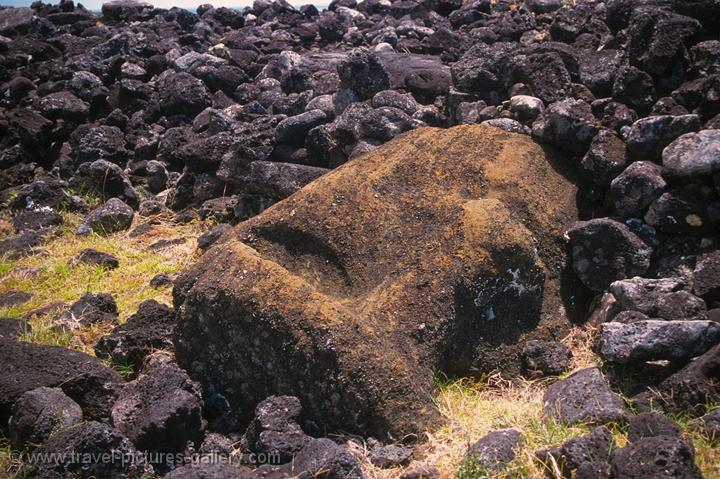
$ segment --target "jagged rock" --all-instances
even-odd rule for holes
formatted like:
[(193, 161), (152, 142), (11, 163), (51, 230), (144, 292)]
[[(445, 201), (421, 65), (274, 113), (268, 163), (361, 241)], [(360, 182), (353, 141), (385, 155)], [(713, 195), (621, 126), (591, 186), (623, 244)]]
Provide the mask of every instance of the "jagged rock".
[(675, 422), (663, 415), (658, 413), (646, 412), (631, 417), (628, 422), (628, 441), (633, 443), (646, 438), (661, 436), (682, 437), (682, 430)]
[(610, 390), (598, 368), (590, 367), (576, 372), (568, 377), (553, 384), (548, 388), (544, 396), (544, 410), (546, 415), (566, 424), (574, 424), (580, 422), (603, 423), (627, 419), (630, 413), (622, 398)]
[(634, 159), (655, 161), (660, 159), (663, 149), (681, 135), (696, 131), (700, 128), (700, 118), (696, 115), (684, 115), (680, 116), (660, 115), (637, 120), (631, 127), (626, 138), (628, 154)]
[(316, 109), (305, 112), (295, 116), (290, 117), (278, 123), (275, 134), (276, 142), (281, 143), (296, 144), (301, 145), (304, 143), (305, 137), (310, 130), (315, 127), (326, 122), (327, 118), (324, 112)]
[(523, 438), (522, 433), (516, 429), (504, 429), (491, 432), (479, 440), (471, 446), (462, 461), (460, 468), (466, 467), (486, 471), (497, 471), (502, 469), (515, 458), (518, 449), (521, 445)]
[(199, 236), (197, 240), (199, 248), (204, 251), (208, 249), (223, 235), (232, 229), (232, 226), (227, 224), (221, 224), (216, 226)]
[(606, 185), (622, 172), (627, 163), (625, 143), (614, 133), (606, 129), (601, 129), (591, 142), (588, 150), (581, 162), (581, 166), (591, 181), (602, 186)]
[(693, 274), (693, 292), (698, 296), (702, 297), (707, 302), (717, 300), (720, 296), (720, 252), (715, 251), (699, 255), (696, 260), (696, 265)]
[(619, 69), (615, 78), (612, 89), (612, 97), (617, 101), (639, 111), (647, 111), (654, 104), (656, 97), (655, 87), (651, 76), (633, 66), (624, 66)]
[(705, 410), (705, 405), (715, 403), (720, 399), (720, 387), (717, 382), (716, 373), (720, 364), (720, 345), (717, 345), (676, 373), (672, 375), (650, 390), (648, 396), (649, 401), (658, 405), (668, 412), (680, 412), (687, 411), (697, 415), (703, 414)]
[(148, 300), (141, 303), (136, 313), (127, 318), (126, 322), (114, 328), (111, 334), (100, 338), (94, 347), (96, 357), (112, 359), (115, 364), (131, 365), (136, 373), (141, 370), (146, 357), (155, 350), (171, 350), (173, 346), (172, 341), (172, 334), (175, 323), (175, 316), (172, 309), (153, 300)]
[(147, 451), (182, 452), (188, 443), (198, 441), (202, 434), (202, 412), (203, 402), (199, 385), (189, 379), (186, 373), (176, 365), (168, 353), (157, 353), (149, 361), (136, 380), (129, 383), (121, 390), (111, 412), (113, 425), (130, 439), (139, 449)]
[(669, 189), (650, 205), (644, 217), (645, 222), (660, 231), (671, 234), (686, 234), (695, 235), (715, 231), (720, 222), (720, 199), (713, 187), (699, 183), (687, 183)]
[(67, 395), (80, 405), (86, 418), (93, 420), (108, 420), (110, 407), (114, 401), (117, 390), (123, 379), (113, 370), (105, 366), (94, 357), (78, 352), (55, 346), (40, 345), (15, 341), (11, 339), (0, 339), (0, 358), (7, 369), (0, 381), (0, 423), (5, 427), (11, 414), (11, 408), (16, 399), (26, 392), (41, 387), (59, 387)]
[(558, 375), (568, 370), (570, 365), (570, 359), (571, 355), (570, 351), (566, 346), (558, 342), (531, 340), (524, 344), (522, 352), (524, 365), (527, 372), (533, 375), (538, 374), (543, 376), (552, 375)]
[(636, 277), (631, 279), (618, 281), (610, 285), (610, 290), (618, 301), (618, 305), (623, 309), (641, 312), (652, 317), (670, 320), (705, 319), (707, 309), (703, 301), (687, 291), (688, 287), (681, 278), (671, 278), (653, 279)]
[(617, 212), (624, 217), (642, 217), (645, 210), (654, 201), (660, 197), (667, 184), (661, 174), (661, 168), (652, 162), (638, 161), (631, 164), (610, 183), (610, 197)]
[[(32, 477), (47, 479), (82, 477), (102, 477), (110, 479), (139, 479), (144, 476), (153, 474), (153, 468), (145, 462), (130, 440), (109, 426), (98, 422), (91, 421), (81, 423), (61, 431), (54, 435), (31, 455), (28, 459), (29, 472)], [(107, 458), (124, 458), (125, 460), (107, 460)]]
[(185, 72), (178, 72), (178, 73), (167, 71), (160, 76), (157, 81), (159, 94), (160, 106), (165, 114), (170, 115), (176, 114), (185, 115), (193, 117), (199, 113), (209, 105), (209, 94), (207, 89), (202, 81)]
[(648, 246), (627, 227), (623, 224), (608, 218), (602, 218), (576, 223), (568, 232), (572, 253), (574, 270), (582, 282), (589, 288), (595, 291), (601, 291), (605, 289), (614, 281), (643, 274), (649, 268), (652, 249)]
[(0, 294), (0, 307), (7, 308), (21, 305), (28, 302), (34, 295), (33, 293), (22, 291), (7, 291), (7, 292)]
[[(608, 479), (609, 475), (605, 472), (609, 469), (609, 460), (616, 446), (612, 433), (604, 426), (597, 426), (589, 434), (571, 439), (556, 448), (536, 452), (536, 456), (545, 466), (552, 470), (551, 457), (564, 477)], [(583, 471), (592, 472), (588, 475), (583, 475)]]
[(253, 476), (244, 470), (231, 464), (219, 463), (210, 463), (201, 462), (184, 465), (176, 468), (164, 476), (164, 479), (251, 479)]
[(43, 443), (53, 434), (72, 426), (82, 421), (83, 414), (79, 405), (63, 393), (61, 389), (57, 388), (40, 387), (26, 392), (17, 399), (13, 407), (12, 415), (9, 420), (8, 427), (11, 446), (15, 450), (21, 451), (27, 447), (34, 447)]
[(77, 229), (76, 234), (81, 235), (86, 235), (94, 232), (102, 235), (106, 235), (129, 229), (132, 223), (134, 212), (132, 208), (118, 198), (112, 198), (105, 203), (91, 212)]
[(64, 313), (59, 317), (57, 321), (61, 328), (72, 330), (96, 324), (118, 324), (118, 310), (114, 298), (109, 293), (101, 293), (95, 294), (87, 292)]
[(614, 452), (612, 459), (612, 477), (620, 477), (630, 479), (637, 479), (651, 477), (670, 477), (680, 479), (701, 479), (703, 475), (695, 463), (695, 456), (692, 446), (680, 438), (668, 436), (655, 436), (657, 437), (644, 438)]
[(696, 133), (688, 133), (678, 137), (662, 151), (662, 162), (663, 166), (669, 174), (684, 177), (689, 177), (709, 175), (720, 171), (720, 130), (703, 130)]
[[(271, 394), (293, 394), (300, 398), (307, 413), (331, 427), (371, 431), (384, 438), (387, 431), (404, 432), (421, 430), (426, 421), (434, 421), (436, 413), (424, 394), (406, 395), (406, 387), (429, 388), (434, 367), (460, 372), (472, 366), (472, 358), (482, 351), (479, 369), (501, 364), (519, 369), (519, 347), (505, 346), (544, 319), (544, 309), (557, 319), (557, 282), (547, 264), (564, 264), (558, 237), (574, 216), (574, 188), (549, 165), (542, 151), (527, 137), (482, 126), (465, 126), (448, 130), (420, 129), (322, 178), (222, 237), (196, 266), (179, 277), (174, 293), (179, 316), (176, 350), (180, 363), (187, 366), (195, 377), (225, 395), (232, 406), (247, 409)], [(527, 223), (537, 240), (555, 240), (539, 250), (549, 254), (538, 257), (526, 227), (512, 221), (502, 199), (511, 194), (513, 204), (526, 203), (534, 220)], [(469, 256), (456, 266), (441, 261), (458, 251), (487, 251), (489, 256)], [(410, 283), (390, 278), (390, 269), (420, 275)], [(441, 230), (446, 247), (429, 251), (424, 248)], [(389, 205), (396, 205), (403, 218), (428, 218), (410, 223), (387, 215)], [(223, 350), (253, 354), (208, 355), (210, 345), (222, 345)], [(256, 327), (273, 329), (272, 339), (257, 339)], [(373, 343), (384, 352), (382, 358), (357, 345)], [(450, 240), (448, 232), (459, 231), (461, 223), (473, 228)], [(481, 199), (498, 184), (503, 185), (494, 199)], [(330, 356), (313, 352), (314, 344), (324, 351), (329, 345), (335, 352)], [(333, 299), (341, 297), (359, 306), (348, 309)], [(382, 291), (396, 291), (389, 297), (373, 286), (390, 280)], [(339, 371), (333, 379), (321, 372), (330, 367)], [(332, 391), (338, 393), (339, 404), (326, 402)], [(354, 178), (361, 178), (371, 189), (356, 187)], [(257, 364), (269, 365), (274, 373), (268, 375)], [(419, 363), (406, 354), (410, 352), (426, 359)], [(364, 204), (362, 218), (357, 217), (357, 204)], [(423, 288), (424, 270), (432, 289)], [(281, 355), (275, 341), (288, 345)], [(417, 251), (428, 251), (426, 259), (419, 259)], [(441, 332), (454, 323), (451, 336)], [(394, 322), (382, 319), (393, 310)], [(206, 318), (200, 328), (197, 310)], [(390, 227), (395, 221), (403, 225), (400, 230)], [(243, 371), (242, 380), (229, 371)], [(435, 174), (444, 170), (442, 182)], [(362, 229), (350, 225), (360, 220)], [(383, 221), (367, 221), (377, 215)], [(343, 217), (343, 225), (332, 222)]]
[(720, 341), (720, 325), (712, 321), (677, 321), (648, 320), (629, 323), (610, 322), (602, 324), (598, 344), (599, 356), (608, 361), (622, 363), (647, 361), (652, 360), (666, 360), (677, 361), (688, 360), (702, 354)]
[(562, 149), (581, 154), (586, 152), (598, 130), (597, 124), (590, 106), (585, 101), (570, 98), (551, 104), (542, 117), (533, 124), (533, 136), (550, 143)]
[(711, 440), (715, 440), (720, 439), (720, 409), (715, 409), (698, 419), (693, 425), (695, 429), (707, 436)]
[(413, 453), (412, 449), (405, 447), (393, 445), (377, 447), (370, 453), (370, 462), (375, 466), (381, 468), (389, 468), (407, 466), (410, 462)]
[(376, 93), (388, 89), (390, 85), (388, 75), (384, 67), (375, 54), (364, 48), (352, 50), (345, 59), (337, 64), (337, 70), (340, 81), (341, 88), (349, 89), (355, 93), (360, 100), (364, 100), (372, 98)]
[(517, 117), (520, 122), (532, 122), (545, 111), (543, 101), (538, 98), (526, 95), (517, 95), (510, 98), (510, 109)]
[(252, 451), (259, 454), (264, 454), (274, 458), (280, 465), (291, 461), (294, 455), (298, 453), (310, 439), (305, 434), (297, 422), (300, 418), (301, 412), (300, 401), (294, 396), (272, 396), (259, 403), (255, 410), (255, 417), (248, 427), (243, 438), (244, 445)]
[(292, 462), (281, 466), (274, 466), (264, 465), (254, 471), (254, 475), (259, 478), (279, 479), (289, 477), (320, 477), (354, 479), (362, 479), (364, 476), (356, 459), (348, 451), (326, 438), (318, 439), (311, 438), (305, 445), (294, 457)]

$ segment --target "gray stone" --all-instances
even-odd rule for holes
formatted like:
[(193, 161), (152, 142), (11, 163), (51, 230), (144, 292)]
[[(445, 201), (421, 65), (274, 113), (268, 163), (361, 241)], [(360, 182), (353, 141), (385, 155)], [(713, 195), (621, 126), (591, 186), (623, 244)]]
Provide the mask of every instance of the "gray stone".
[(562, 149), (581, 154), (585, 153), (598, 130), (598, 126), (589, 104), (581, 100), (576, 100), (568, 98), (554, 103), (545, 111), (544, 115), (533, 124), (533, 135)]
[(370, 454), (370, 462), (375, 466), (381, 468), (389, 468), (407, 466), (410, 462), (413, 452), (410, 448), (394, 445), (376, 447)]
[(82, 421), (84, 415), (79, 405), (63, 393), (62, 389), (56, 388), (41, 387), (26, 392), (18, 398), (13, 407), (13, 413), (8, 424), (10, 443), (14, 450), (20, 451), (27, 448), (35, 447), (43, 443), (53, 434)]
[(517, 95), (510, 98), (510, 111), (515, 114), (518, 120), (522, 122), (532, 122), (545, 111), (543, 101), (538, 98), (527, 95)]
[(91, 212), (77, 229), (76, 234), (81, 235), (86, 235), (94, 232), (102, 235), (106, 235), (129, 229), (132, 223), (134, 212), (132, 208), (118, 198), (112, 198), (103, 205), (97, 208)]
[(515, 458), (517, 452), (523, 440), (522, 433), (516, 429), (503, 429), (491, 432), (472, 445), (463, 460), (460, 467), (464, 465), (474, 468), (496, 471), (501, 469)]
[(593, 139), (587, 152), (581, 162), (581, 166), (586, 175), (590, 180), (599, 185), (605, 186), (613, 180), (625, 167), (627, 163), (625, 143), (612, 131), (607, 129), (601, 129)]
[(658, 413), (650, 412), (645, 412), (631, 417), (628, 422), (628, 441), (632, 443), (648, 437), (664, 436), (681, 437), (683, 433), (682, 429), (673, 421), (666, 416)]
[(629, 416), (630, 412), (622, 398), (610, 390), (598, 367), (590, 367), (576, 372), (568, 377), (553, 384), (546, 391), (544, 397), (544, 410), (546, 415), (566, 424), (575, 424), (580, 422), (601, 423), (623, 420)]
[(285, 119), (278, 123), (275, 132), (275, 138), (278, 143), (282, 143), (302, 145), (308, 132), (313, 128), (327, 122), (327, 115), (322, 110), (314, 109)]
[(680, 438), (669, 436), (657, 436), (642, 439), (616, 451), (613, 455), (611, 463), (613, 477), (627, 479), (665, 478), (680, 479), (702, 479), (703, 475), (695, 463), (694, 452), (692, 446)]
[(684, 177), (711, 175), (720, 171), (720, 130), (703, 130), (696, 133), (689, 133), (681, 136), (666, 147), (662, 154), (662, 163), (669, 174)]
[(577, 223), (568, 231), (572, 251), (574, 271), (583, 283), (589, 288), (595, 291), (602, 291), (614, 281), (643, 274), (649, 269), (652, 249), (648, 246), (627, 227), (623, 224), (608, 218), (601, 218)]
[(202, 413), (203, 401), (199, 385), (191, 380), (183, 370), (178, 367), (168, 353), (158, 353), (150, 358), (146, 366), (136, 380), (129, 383), (122, 389), (112, 409), (112, 420), (115, 427), (124, 434), (141, 450), (168, 452), (182, 452), (189, 441), (197, 441), (202, 435)]
[(598, 346), (599, 355), (605, 360), (620, 363), (638, 362), (654, 360), (662, 360), (679, 361), (691, 359), (704, 353), (720, 341), (720, 324), (710, 321), (677, 321), (647, 320), (629, 323), (609, 322), (601, 325)]
[(654, 116), (637, 120), (631, 127), (626, 140), (628, 153), (632, 158), (640, 160), (656, 160), (660, 159), (663, 149), (680, 136), (690, 132), (697, 131), (700, 127), (700, 120), (697, 114), (674, 116), (668, 115)]
[(666, 182), (661, 175), (661, 168), (653, 162), (639, 161), (631, 164), (610, 183), (610, 197), (617, 212), (624, 217), (641, 217), (647, 207), (661, 195), (666, 186)]
[(618, 306), (623, 310), (639, 311), (651, 317), (671, 320), (694, 319), (706, 319), (706, 307), (704, 301), (688, 292), (689, 288), (684, 280), (680, 278), (667, 278), (655, 279), (635, 277), (630, 279), (617, 281), (611, 284), (609, 289), (618, 301)]

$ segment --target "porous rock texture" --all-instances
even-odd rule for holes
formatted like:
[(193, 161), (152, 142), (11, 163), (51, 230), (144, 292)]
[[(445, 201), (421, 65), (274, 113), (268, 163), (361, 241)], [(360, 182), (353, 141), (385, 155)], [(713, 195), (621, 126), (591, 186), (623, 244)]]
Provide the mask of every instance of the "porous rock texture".
[(558, 279), (566, 261), (561, 235), (576, 216), (574, 185), (560, 173), (553, 151), (545, 151), (527, 137), (473, 124), (445, 130), (420, 129), (332, 172), (221, 238), (196, 265), (179, 276), (173, 293), (178, 314), (176, 349), (179, 362), (210, 390), (221, 394), (233, 405), (249, 408), (272, 393), (298, 395), (305, 409), (327, 426), (384, 435), (418, 433), (438, 418), (430, 396), (433, 372), (438, 368), (451, 373), (519, 367), (518, 339), (529, 335), (541, 337), (567, 325), (558, 313), (563, 304)]

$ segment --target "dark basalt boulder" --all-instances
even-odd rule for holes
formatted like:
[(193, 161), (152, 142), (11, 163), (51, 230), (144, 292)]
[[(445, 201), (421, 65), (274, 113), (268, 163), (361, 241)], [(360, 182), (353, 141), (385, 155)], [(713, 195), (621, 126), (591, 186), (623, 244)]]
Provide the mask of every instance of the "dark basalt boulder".
[(106, 424), (92, 421), (81, 423), (55, 434), (29, 457), (27, 472), (33, 477), (47, 479), (104, 477), (110, 479), (138, 479), (154, 473), (153, 468), (145, 462), (142, 456), (135, 448), (130, 440)]
[(59, 387), (67, 395), (80, 405), (87, 419), (105, 421), (109, 420), (109, 413), (117, 392), (123, 381), (119, 374), (104, 365), (94, 357), (75, 351), (55, 346), (38, 345), (7, 339), (0, 339), (0, 358), (6, 366), (6, 372), (0, 380), (0, 423), (5, 429), (14, 402), (25, 392), (41, 387)]
[(598, 368), (592, 367), (577, 371), (568, 377), (553, 384), (546, 391), (544, 397), (544, 410), (546, 415), (566, 424), (573, 424), (581, 422), (600, 423), (626, 420), (630, 413), (622, 398), (610, 389)]
[(615, 451), (612, 458), (612, 477), (619, 477), (631, 479), (637, 479), (651, 477), (670, 477), (680, 479), (702, 479), (703, 475), (695, 463), (695, 454), (692, 446), (681, 438), (661, 435), (642, 439)]
[(40, 445), (46, 441), (51, 435), (81, 422), (84, 417), (80, 406), (64, 394), (60, 388), (41, 387), (27, 392), (20, 396), (14, 404), (12, 415), (9, 420), (8, 427), (11, 446), (15, 450), (20, 451)]
[(178, 453), (183, 451), (189, 443), (195, 443), (202, 437), (203, 429), (202, 413), (203, 403), (199, 385), (191, 380), (184, 371), (177, 366), (169, 354), (161, 352), (151, 357), (137, 379), (129, 383), (120, 391), (111, 411), (112, 423), (120, 432), (125, 434), (140, 450)]
[(123, 324), (116, 327), (111, 334), (100, 338), (94, 347), (96, 357), (112, 359), (115, 364), (131, 365), (136, 373), (141, 370), (147, 356), (155, 350), (172, 350), (172, 334), (175, 323), (175, 316), (172, 309), (153, 300), (148, 300), (140, 304), (137, 312), (129, 317)]
[[(525, 136), (477, 125), (444, 130), (419, 128), (319, 179), (224, 236), (175, 282), (174, 298), (179, 312), (176, 345), (177, 360), (210, 390), (223, 395), (234, 409), (248, 410), (273, 393), (298, 396), (307, 414), (330, 428), (340, 427), (379, 434), (418, 432), (437, 417), (428, 395), (407, 393), (431, 388), (432, 371), (438, 367), (450, 372), (499, 367), (520, 370), (520, 347), (514, 343), (533, 330), (542, 339), (545, 321), (557, 321), (558, 276), (565, 259), (560, 237), (575, 215), (575, 188), (551, 167), (555, 159)], [(521, 203), (533, 219), (524, 226), (511, 219), (512, 210)], [(529, 227), (537, 232), (532, 236), (546, 244), (540, 248), (531, 247)], [(461, 250), (465, 259), (457, 263), (455, 254)], [(229, 354), (211, 354), (218, 346)], [(497, 197), (485, 196), (497, 186)], [(329, 369), (338, 371), (331, 377), (324, 373)]]

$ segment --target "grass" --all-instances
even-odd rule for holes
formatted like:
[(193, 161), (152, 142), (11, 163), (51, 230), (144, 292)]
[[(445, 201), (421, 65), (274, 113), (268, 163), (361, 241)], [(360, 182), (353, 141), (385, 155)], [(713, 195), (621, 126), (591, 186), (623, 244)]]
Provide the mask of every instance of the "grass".
[[(64, 212), (64, 224), (58, 236), (46, 244), (39, 254), (14, 261), (0, 258), (0, 294), (10, 291), (28, 291), (34, 294), (29, 302), (15, 307), (0, 308), (0, 317), (24, 318), (35, 309), (58, 303), (71, 304), (86, 292), (103, 292), (112, 294), (118, 306), (121, 322), (136, 311), (139, 304), (147, 299), (154, 299), (167, 304), (171, 303), (171, 287), (156, 289), (149, 286), (149, 281), (157, 274), (162, 273), (172, 275), (196, 259), (197, 253), (194, 239), (202, 233), (203, 225), (196, 223), (176, 225), (162, 219), (146, 233), (133, 238), (125, 232), (104, 237), (95, 234), (84, 237), (75, 236), (74, 231), (81, 220), (80, 216)], [(112, 328), (108, 325), (96, 325), (73, 334), (59, 333), (52, 329), (53, 321), (65, 308), (61, 306), (43, 316), (34, 316), (29, 320), (33, 331), (25, 335), (25, 340), (39, 343), (60, 345), (90, 352), (95, 341)], [(93, 248), (113, 255), (119, 260), (120, 266), (113, 270), (95, 266), (74, 264), (72, 259), (85, 248)], [(187, 236), (188, 241), (156, 252), (150, 251), (147, 246), (161, 239), (173, 239)], [(143, 219), (136, 219), (135, 226)]]

